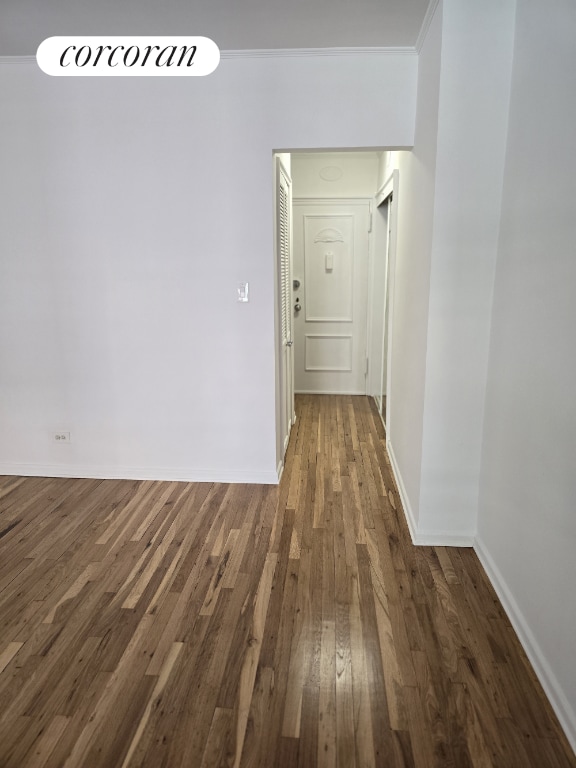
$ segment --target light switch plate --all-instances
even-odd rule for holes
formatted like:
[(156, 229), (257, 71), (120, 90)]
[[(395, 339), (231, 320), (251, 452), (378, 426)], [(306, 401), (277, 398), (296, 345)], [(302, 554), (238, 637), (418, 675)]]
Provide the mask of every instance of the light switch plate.
[(238, 286), (238, 302), (249, 302), (249, 285), (246, 281), (246, 283), (240, 283)]

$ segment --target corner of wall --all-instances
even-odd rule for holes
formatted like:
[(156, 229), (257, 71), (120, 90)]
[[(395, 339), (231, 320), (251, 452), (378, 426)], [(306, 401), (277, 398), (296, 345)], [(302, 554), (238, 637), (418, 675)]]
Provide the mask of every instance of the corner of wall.
[(402, 476), (398, 462), (396, 458), (391, 440), (387, 437), (386, 446), (390, 460), (393, 474), (395, 480), (409, 530), (412, 541), (416, 545), (417, 531), (417, 520), (412, 509), (410, 501)]
[(430, 0), (416, 41), (415, 48), (418, 53), (420, 53), (433, 18), (440, 1), (441, 0)]

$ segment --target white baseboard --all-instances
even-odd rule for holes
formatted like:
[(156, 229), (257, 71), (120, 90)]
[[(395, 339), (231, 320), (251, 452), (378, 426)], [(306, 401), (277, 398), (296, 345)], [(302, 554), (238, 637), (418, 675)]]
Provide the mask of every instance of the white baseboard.
[(279, 484), (281, 480), (282, 474), (283, 476), (284, 467), (285, 465), (283, 460), (278, 461), (277, 472), (277, 483)]
[(576, 752), (576, 713), (571, 706), (518, 605), (512, 593), (508, 587), (502, 575), (481, 539), (476, 537), (474, 549), (496, 592), (539, 680), (574, 751)]
[(142, 468), (117, 466), (113, 467), (86, 465), (47, 465), (25, 464), (0, 464), (0, 475), (10, 475), (32, 477), (56, 477), (102, 479), (148, 480), (192, 482), (204, 482), (258, 484), (277, 485), (279, 481), (278, 472), (204, 469), (150, 467)]
[(417, 534), (414, 541), (414, 545), (423, 546), (463, 547), (474, 547), (475, 538), (473, 533), (457, 533), (438, 531), (430, 531), (420, 530)]
[(428, 531), (420, 529), (414, 516), (390, 439), (387, 439), (386, 444), (394, 476), (399, 492), (410, 534), (413, 544), (419, 546), (447, 546), (470, 547), (474, 546), (475, 536), (474, 532), (465, 532), (455, 533), (451, 531)]
[(549, 700), (572, 748), (576, 753), (576, 715), (526, 621), (504, 579), (481, 539), (474, 535), (419, 531), (415, 519), (391, 443), (387, 439), (387, 448), (411, 537), (414, 545), (449, 546), (473, 546), (486, 573), (495, 590)]
[(390, 459), (392, 470), (398, 489), (405, 516), (412, 541), (415, 544), (417, 525), (409, 500), (403, 481), (390, 438), (387, 436), (386, 443), (387, 451)]

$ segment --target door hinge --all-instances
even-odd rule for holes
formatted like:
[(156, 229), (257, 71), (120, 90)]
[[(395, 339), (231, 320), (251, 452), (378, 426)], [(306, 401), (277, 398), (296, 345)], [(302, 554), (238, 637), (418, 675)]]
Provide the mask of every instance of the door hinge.
[(367, 356), (365, 364), (365, 375), (367, 376), (369, 372), (369, 359)]
[(370, 205), (369, 210), (368, 217), (368, 232), (370, 233), (372, 230), (372, 208)]

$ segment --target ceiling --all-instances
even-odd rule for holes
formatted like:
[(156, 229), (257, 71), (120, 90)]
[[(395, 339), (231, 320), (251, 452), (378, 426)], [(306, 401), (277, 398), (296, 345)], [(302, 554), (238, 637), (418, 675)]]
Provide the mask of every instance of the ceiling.
[(130, 0), (0, 0), (0, 55), (33, 55), (41, 41), (53, 35), (201, 35), (212, 38), (222, 50), (346, 47), (411, 47), (415, 45), (430, 0), (239, 0)]

